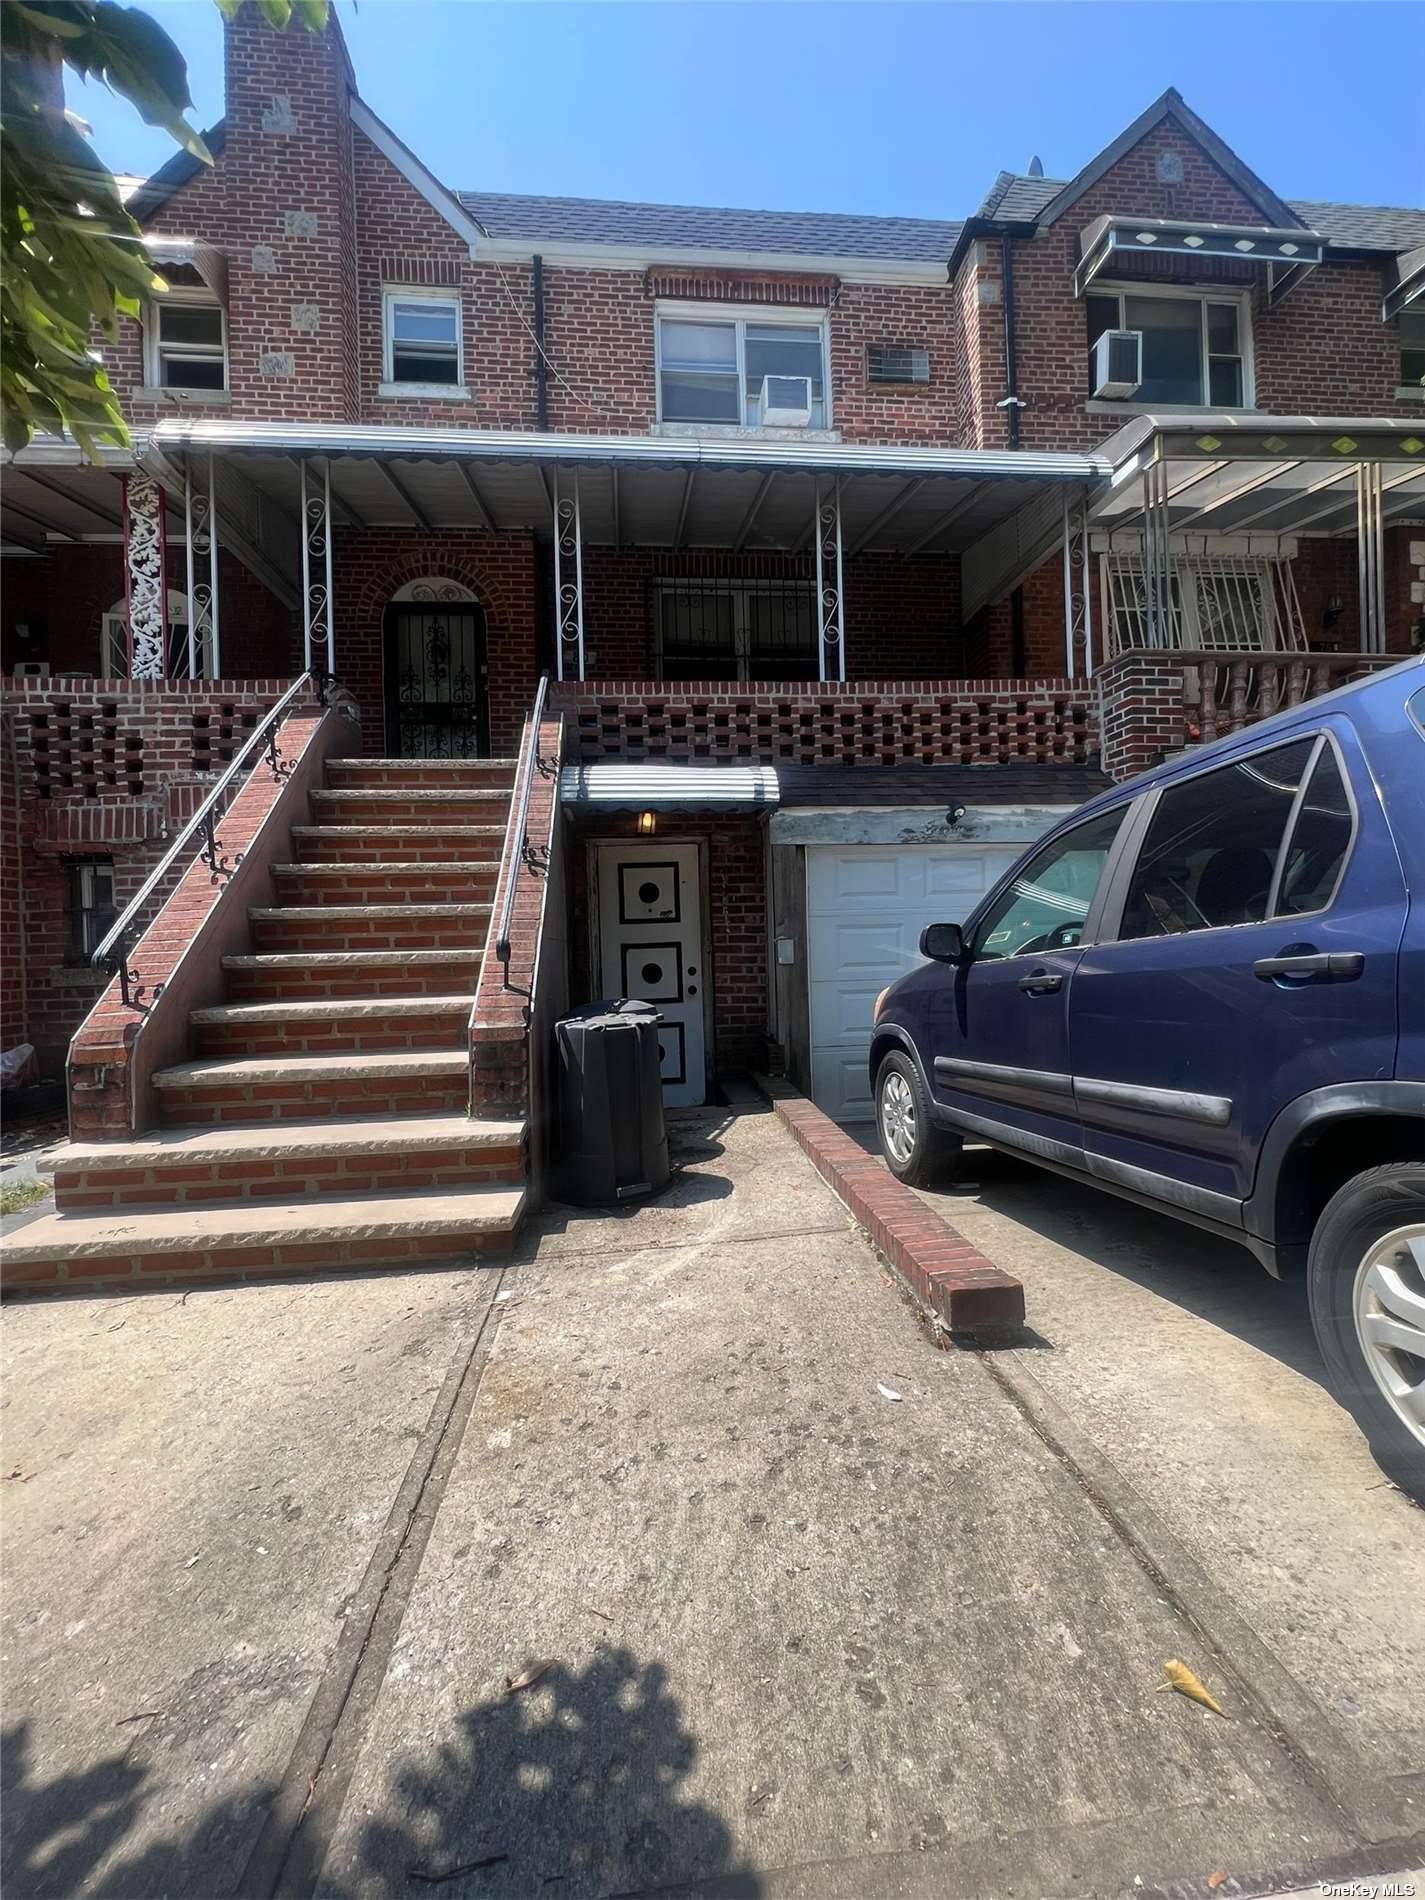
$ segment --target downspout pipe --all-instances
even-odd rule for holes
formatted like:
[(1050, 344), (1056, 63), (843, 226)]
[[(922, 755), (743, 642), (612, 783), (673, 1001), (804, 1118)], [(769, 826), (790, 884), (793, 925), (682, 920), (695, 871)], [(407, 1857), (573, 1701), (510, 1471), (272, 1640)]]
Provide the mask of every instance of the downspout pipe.
[(542, 255), (535, 254), (532, 259), (532, 275), (534, 328), (536, 344), (535, 372), (536, 426), (539, 431), (548, 432), (548, 398), (545, 335), (544, 269)]
[[(1013, 253), (1013, 239), (1005, 233), (1001, 238), (1005, 357), (1006, 396), (1001, 406), (1006, 410), (1007, 448), (1017, 451), (1021, 445), (1020, 413), (1023, 405), (1018, 392)], [(1024, 592), (1021, 586), (1015, 588), (1011, 597), (1011, 638), (1010, 671), (1014, 678), (1026, 677), (1027, 659)]]

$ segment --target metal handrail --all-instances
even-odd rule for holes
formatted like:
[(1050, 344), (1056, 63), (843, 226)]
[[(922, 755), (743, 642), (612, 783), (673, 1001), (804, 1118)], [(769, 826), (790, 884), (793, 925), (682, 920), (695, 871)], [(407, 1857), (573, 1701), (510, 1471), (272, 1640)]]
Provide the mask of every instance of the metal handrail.
[(528, 744), (522, 746), (513, 788), (501, 860), (509, 869), (502, 897), (494, 941), (495, 956), (504, 968), (505, 982), (508, 987), (513, 909), (518, 872), (522, 864), (533, 870), (538, 868), (528, 841), (528, 812), (535, 768), (546, 769), (539, 757), (539, 736), (549, 685), (549, 677), (544, 673), (539, 681), (529, 720)]
[(124, 1006), (143, 1008), (140, 990), (130, 988), (135, 978), (127, 963), (127, 952), (136, 933), (139, 914), (193, 839), (202, 832), (205, 850), (216, 877), (237, 867), (216, 857), (215, 811), (220, 799), (257, 750), (265, 744), (274, 772), (281, 777), (284, 769), (276, 753), (276, 732), (291, 705), (309, 684), (316, 685), (318, 704), (325, 706), (329, 676), (313, 668), (299, 676), (263, 717), (210, 790), (205, 799), (91, 954), (90, 965), (101, 966), (119, 978)]

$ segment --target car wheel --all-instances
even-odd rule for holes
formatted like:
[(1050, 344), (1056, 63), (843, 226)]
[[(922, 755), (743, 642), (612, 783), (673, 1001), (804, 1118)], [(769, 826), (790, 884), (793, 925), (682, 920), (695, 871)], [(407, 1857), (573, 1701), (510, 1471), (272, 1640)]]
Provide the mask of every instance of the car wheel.
[(1328, 1369), (1333, 1392), (1364, 1431), (1382, 1468), (1410, 1495), (1425, 1503), (1425, 1165), (1393, 1164), (1369, 1170), (1351, 1180), (1329, 1201), (1314, 1230), (1308, 1259), (1308, 1289), (1312, 1321)]
[(889, 1169), (897, 1178), (911, 1186), (928, 1186), (951, 1171), (960, 1151), (960, 1138), (936, 1126), (931, 1118), (929, 1101), (916, 1064), (905, 1054), (891, 1053), (884, 1059), (878, 1072), (876, 1086), (876, 1115), (881, 1148)]

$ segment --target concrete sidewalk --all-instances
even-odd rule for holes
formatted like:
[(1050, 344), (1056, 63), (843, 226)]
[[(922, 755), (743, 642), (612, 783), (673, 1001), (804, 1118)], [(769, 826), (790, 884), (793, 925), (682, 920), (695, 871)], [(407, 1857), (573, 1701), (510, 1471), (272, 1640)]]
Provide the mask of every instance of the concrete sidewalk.
[[(415, 1894), (436, 1876), (449, 1896), (728, 1894), (800, 1897), (1198, 1893), (1268, 1892), (1325, 1873), (1418, 1864), (1425, 1807), (1413, 1739), (1383, 1775), (1359, 1737), (1399, 1713), (1370, 1677), (1359, 1724), (1301, 1684), (1133, 1483), (1094, 1464), (1095, 1445), (1051, 1394), (1029, 1398), (999, 1371), (1000, 1356), (939, 1352), (830, 1193), (771, 1114), (704, 1114), (674, 1124), (683, 1170), (660, 1201), (610, 1218), (555, 1212), (512, 1269), (238, 1294), (203, 1366), (189, 1374), (172, 1301), (124, 1388), (80, 1430), (59, 1426), (93, 1370), (130, 1362), (123, 1309), (100, 1301), (9, 1309), (4, 1329), (26, 1377), (10, 1390), (6, 1463), (35, 1461), (17, 1537), (29, 1614), (7, 1616), (7, 1719), (32, 1722), (34, 1764), (5, 1803), (17, 1842), (6, 1892)], [(276, 1535), (269, 1477), (301, 1449), (324, 1536), (267, 1591), (251, 1547)], [(1229, 1721), (1156, 1687), (1168, 1657), (1186, 1659), (1220, 1696)], [(140, 1775), (125, 1792), (110, 1764), (136, 1732)], [(217, 1551), (216, 1574), (183, 1570), (190, 1547)], [(419, 1480), (397, 1499), (402, 1431)], [(228, 1662), (235, 1642), (255, 1643), (262, 1659), (245, 1673)], [(114, 1719), (152, 1706), (166, 1712), (116, 1734)], [(406, 1525), (373, 1559), (377, 1531)]]

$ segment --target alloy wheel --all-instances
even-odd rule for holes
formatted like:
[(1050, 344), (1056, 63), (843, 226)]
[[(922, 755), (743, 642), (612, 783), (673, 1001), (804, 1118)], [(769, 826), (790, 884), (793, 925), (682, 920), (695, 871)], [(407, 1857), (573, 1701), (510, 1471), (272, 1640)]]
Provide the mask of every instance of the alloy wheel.
[(1388, 1403), (1421, 1446), (1425, 1448), (1425, 1227), (1415, 1225), (1397, 1228), (1374, 1243), (1357, 1270), (1352, 1308), (1358, 1340), (1371, 1374)]
[(914, 1152), (917, 1135), (917, 1119), (915, 1102), (908, 1080), (899, 1071), (893, 1070), (888, 1073), (881, 1087), (880, 1118), (882, 1139), (892, 1159), (903, 1166), (909, 1163)]

